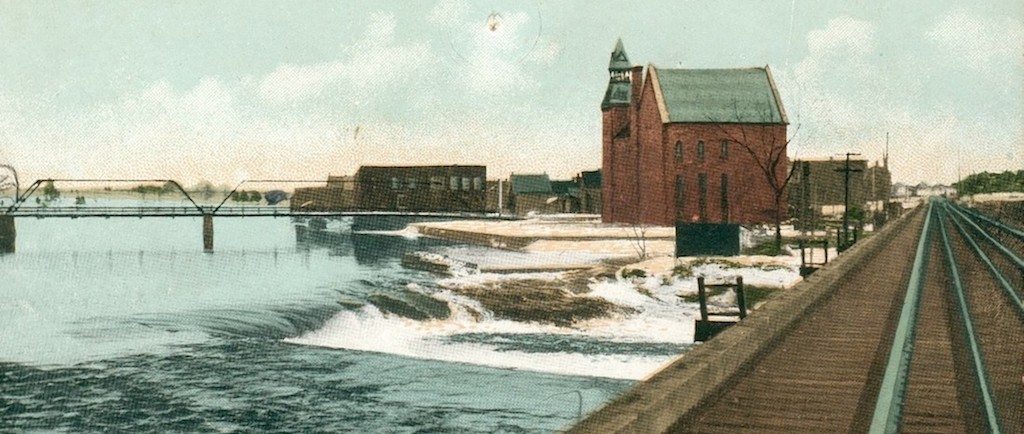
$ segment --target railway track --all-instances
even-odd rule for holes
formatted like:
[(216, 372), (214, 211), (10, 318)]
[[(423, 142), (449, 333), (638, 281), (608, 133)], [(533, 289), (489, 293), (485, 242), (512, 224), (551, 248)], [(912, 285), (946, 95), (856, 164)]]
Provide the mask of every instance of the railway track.
[(1024, 280), (1020, 229), (946, 202), (935, 201), (871, 260), (838, 285), (833, 293), (729, 381), (673, 425), (670, 432), (720, 433), (765, 432), (951, 432), (1024, 432), (1024, 304), (1021, 300)]

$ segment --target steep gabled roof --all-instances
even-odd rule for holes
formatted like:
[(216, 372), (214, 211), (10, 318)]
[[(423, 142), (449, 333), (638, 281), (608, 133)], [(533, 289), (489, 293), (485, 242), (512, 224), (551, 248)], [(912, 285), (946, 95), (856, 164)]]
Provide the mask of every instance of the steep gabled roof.
[(662, 69), (649, 65), (649, 71), (662, 115), (662, 122), (683, 123), (738, 123), (783, 124), (788, 123), (781, 101), (768, 68), (716, 69)]

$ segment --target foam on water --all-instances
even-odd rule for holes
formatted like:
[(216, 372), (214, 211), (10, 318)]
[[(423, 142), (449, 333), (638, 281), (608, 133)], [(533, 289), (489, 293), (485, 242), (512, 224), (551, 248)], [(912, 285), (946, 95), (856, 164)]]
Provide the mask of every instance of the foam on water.
[[(589, 285), (590, 291), (576, 296), (602, 299), (622, 308), (623, 312), (612, 312), (609, 316), (577, 322), (571, 327), (496, 319), (476, 301), (456, 294), (443, 288), (476, 287), (514, 279), (558, 280), (562, 273), (481, 274), (446, 278), (435, 281), (442, 289), (430, 291), (418, 286), (412, 289), (426, 293), (449, 304), (454, 314), (446, 319), (421, 322), (395, 317), (368, 306), (358, 311), (341, 312), (321, 329), (285, 341), (290, 343), (396, 354), (411, 357), (562, 374), (628, 379), (642, 379), (673, 359), (693, 342), (694, 320), (699, 314), (697, 304), (679, 297), (697, 292), (695, 278), (681, 278), (661, 275), (593, 281)], [(732, 280), (741, 275), (747, 285), (786, 288), (800, 279), (794, 267), (763, 267), (755, 265), (739, 268), (716, 263), (694, 266), (693, 273), (714, 280)], [(710, 298), (711, 305), (734, 307), (736, 294), (728, 291)], [(522, 342), (545, 340), (554, 336), (566, 349), (542, 345), (542, 350), (532, 349)], [(495, 252), (494, 256), (520, 258), (522, 253)], [(652, 353), (639, 349), (652, 347), (661, 349)], [(584, 347), (598, 349), (591, 351), (575, 351)], [(503, 339), (516, 340), (516, 344), (507, 344)], [(631, 350), (628, 344), (635, 344), (637, 350)], [(483, 261), (496, 259), (477, 256)]]
[[(395, 354), (410, 357), (561, 374), (626, 379), (641, 379), (672, 359), (692, 342), (693, 320), (697, 313), (696, 304), (683, 302), (676, 294), (679, 288), (674, 286), (661, 286), (645, 294), (638, 292), (636, 284), (626, 280), (591, 283), (592, 292), (579, 296), (602, 298), (629, 309), (631, 313), (613, 313), (608, 317), (579, 322), (570, 328), (546, 324), (496, 319), (475, 300), (444, 290), (429, 292), (433, 297), (447, 302), (453, 313), (449, 318), (441, 320), (417, 321), (387, 314), (370, 305), (358, 310), (340, 312), (319, 329), (295, 338), (284, 339), (288, 343)], [(532, 351), (503, 348), (484, 342), (476, 342), (456, 338), (463, 335), (523, 336), (525, 341), (531, 336), (560, 336), (567, 344), (564, 350)], [(584, 354), (572, 351), (573, 342), (590, 345), (593, 341), (632, 344), (671, 344), (674, 349), (655, 354), (642, 351), (624, 350), (622, 346), (608, 345), (609, 351)], [(480, 274), (466, 277), (442, 279), (445, 285), (467, 284), (472, 285), (526, 276)], [(533, 277), (555, 278), (558, 273), (536, 273)], [(409, 290), (425, 291), (417, 285), (410, 285)]]
[(557, 327), (507, 321), (484, 321), (478, 324), (464, 319), (450, 320), (416, 321), (384, 315), (373, 306), (365, 306), (362, 310), (341, 312), (319, 329), (295, 338), (286, 338), (285, 342), (296, 344), (395, 354), (410, 357), (504, 368), (536, 371), (567, 375), (630, 379), (640, 379), (672, 358), (671, 356), (655, 356), (619, 354), (589, 355), (563, 352), (543, 353), (504, 350), (498, 352), (494, 346), (475, 343), (449, 343), (443, 338), (462, 333), (547, 333), (572, 335), (581, 333)]

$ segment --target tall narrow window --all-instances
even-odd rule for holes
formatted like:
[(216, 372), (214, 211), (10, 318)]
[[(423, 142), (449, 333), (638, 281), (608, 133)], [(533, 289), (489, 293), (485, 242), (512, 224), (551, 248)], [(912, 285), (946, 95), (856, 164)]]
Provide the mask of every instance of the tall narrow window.
[(675, 158), (677, 161), (682, 159), (683, 155), (683, 145), (681, 141), (677, 141), (675, 145)]
[(697, 146), (697, 158), (699, 161), (703, 161), (705, 157), (705, 145), (703, 141), (698, 141)]
[(729, 141), (727, 140), (721, 140), (720, 145), (720, 159), (724, 160), (728, 158), (729, 148)]
[(699, 200), (699, 218), (700, 222), (707, 222), (707, 174), (700, 174), (698, 178)]
[(401, 188), (401, 183), (400, 179), (396, 177), (392, 177), (391, 180), (391, 189), (393, 190), (397, 190)]
[(677, 175), (675, 179), (675, 203), (677, 214), (681, 214), (684, 198), (684, 181), (682, 175)]
[(729, 197), (728, 175), (723, 173), (721, 176), (721, 218), (722, 222), (728, 223), (730, 220)]
[(450, 182), (449, 189), (453, 191), (455, 191), (459, 189), (460, 185), (460, 177), (456, 176), (450, 176)]

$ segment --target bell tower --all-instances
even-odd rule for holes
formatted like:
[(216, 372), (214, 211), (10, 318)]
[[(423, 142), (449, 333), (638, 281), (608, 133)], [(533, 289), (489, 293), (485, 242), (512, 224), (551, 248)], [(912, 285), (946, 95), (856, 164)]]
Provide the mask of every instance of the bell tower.
[(634, 75), (622, 42), (621, 37), (617, 42), (611, 55), (608, 69), (609, 81), (601, 106), (602, 114), (602, 187), (603, 195), (602, 218), (604, 222), (622, 221), (625, 216), (614, 214), (629, 208), (624, 204), (628, 199), (620, 188), (625, 186), (627, 182), (622, 161), (628, 161), (631, 150), (628, 144), (630, 137), (630, 118)]
[(604, 99), (602, 103), (602, 110), (606, 110), (612, 107), (619, 106), (629, 106), (631, 98), (631, 65), (625, 52), (621, 38), (617, 42), (611, 56), (608, 69), (609, 73), (609, 82)]

